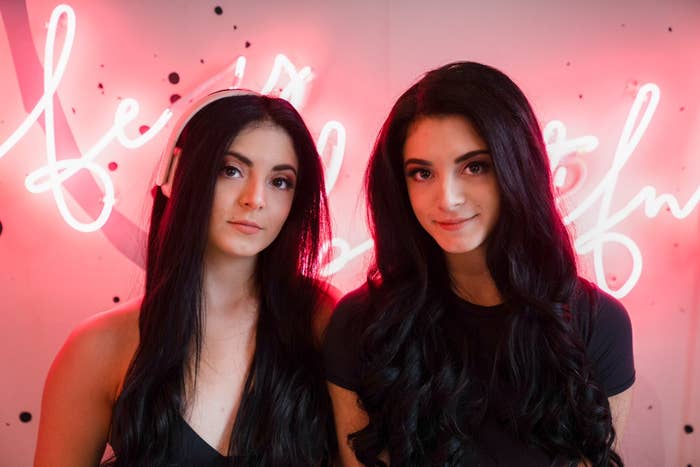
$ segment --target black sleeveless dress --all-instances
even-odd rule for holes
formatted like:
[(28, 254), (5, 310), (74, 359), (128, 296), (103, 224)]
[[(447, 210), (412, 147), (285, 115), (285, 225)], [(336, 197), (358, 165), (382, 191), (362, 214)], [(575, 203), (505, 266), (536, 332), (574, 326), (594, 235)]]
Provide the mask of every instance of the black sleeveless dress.
[[(197, 434), (182, 416), (177, 416), (177, 423), (176, 432), (180, 434), (179, 441), (171, 450), (168, 454), (164, 467), (218, 467), (245, 466), (258, 465), (254, 458), (248, 458), (245, 456), (224, 456)], [(110, 443), (114, 450), (114, 455), (117, 460), (119, 457), (119, 444), (118, 440), (111, 439)]]
[(169, 465), (173, 467), (197, 466), (208, 467), (221, 467), (235, 465), (245, 465), (245, 462), (232, 462), (231, 458), (223, 455), (201, 438), (182, 417), (177, 417), (180, 423), (181, 441), (179, 452), (175, 453), (171, 456), (172, 461)]

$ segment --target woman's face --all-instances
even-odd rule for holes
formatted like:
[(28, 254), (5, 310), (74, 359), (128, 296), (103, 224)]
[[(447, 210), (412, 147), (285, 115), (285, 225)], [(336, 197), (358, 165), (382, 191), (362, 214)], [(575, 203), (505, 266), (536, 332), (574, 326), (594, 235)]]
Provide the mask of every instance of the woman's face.
[(216, 183), (208, 236), (208, 253), (237, 257), (253, 257), (271, 244), (279, 233), (290, 211), (297, 181), (298, 161), (290, 136), (282, 128), (266, 122), (251, 125), (243, 129), (234, 139), (222, 160)]
[(447, 254), (484, 254), (486, 241), (498, 221), (500, 204), (500, 192), (489, 149), (486, 144), (466, 118), (455, 115), (420, 117), (409, 126), (403, 150), (404, 169), (410, 202), (416, 217), (421, 225)]

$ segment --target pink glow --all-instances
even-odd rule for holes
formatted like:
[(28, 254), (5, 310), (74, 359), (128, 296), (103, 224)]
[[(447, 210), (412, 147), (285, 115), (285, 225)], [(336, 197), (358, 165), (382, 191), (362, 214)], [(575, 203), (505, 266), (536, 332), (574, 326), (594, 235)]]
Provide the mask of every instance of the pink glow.
[[(632, 155), (647, 129), (660, 100), (660, 89), (654, 84), (649, 83), (640, 87), (624, 126), (611, 167), (598, 184), (564, 219), (567, 225), (572, 223), (600, 201), (596, 226), (580, 234), (575, 239), (574, 244), (577, 252), (582, 255), (593, 253), (596, 282), (601, 288), (617, 298), (625, 297), (638, 282), (642, 272), (643, 256), (640, 248), (630, 237), (612, 230), (643, 204), (646, 217), (655, 217), (666, 204), (674, 218), (681, 219), (687, 218), (700, 202), (700, 186), (682, 208), (676, 198), (669, 194), (657, 194), (657, 189), (650, 185), (644, 186), (622, 209), (610, 214), (610, 205), (621, 170)], [(592, 152), (598, 145), (598, 139), (594, 136), (567, 139), (565, 124), (556, 120), (547, 124), (543, 130), (556, 186), (562, 186), (567, 175), (564, 163), (574, 154)], [(604, 247), (610, 243), (617, 243), (626, 249), (632, 258), (632, 269), (627, 278), (618, 289), (612, 289), (607, 283), (603, 261)], [(334, 239), (332, 246), (339, 251), (323, 270), (324, 274), (330, 275), (341, 270), (350, 261), (372, 247), (372, 240), (366, 240), (353, 249), (344, 239)], [(580, 187), (582, 179), (568, 190), (567, 194)]]
[[(599, 202), (597, 222), (593, 228), (578, 235), (574, 243), (578, 254), (593, 254), (596, 281), (601, 288), (618, 298), (626, 296), (637, 283), (642, 272), (643, 256), (639, 246), (628, 236), (612, 230), (643, 204), (646, 216), (650, 218), (657, 216), (664, 204), (668, 206), (671, 213), (676, 219), (683, 219), (690, 215), (700, 201), (700, 186), (682, 208), (674, 196), (667, 194), (657, 195), (657, 189), (650, 185), (644, 186), (624, 207), (613, 213), (610, 212), (611, 203), (621, 172), (648, 128), (660, 100), (660, 90), (655, 84), (649, 83), (640, 87), (627, 118), (609, 170), (589, 195), (564, 218), (566, 224), (572, 223)], [(628, 277), (618, 289), (612, 290), (606, 281), (603, 257), (604, 246), (614, 242), (627, 250), (632, 260), (632, 269)], [(554, 171), (557, 166), (553, 164)]]
[[(53, 98), (67, 65), (75, 36), (76, 20), (73, 10), (68, 5), (59, 5), (53, 10), (49, 23), (44, 55), (44, 93), (28, 116), (0, 147), (1, 158), (24, 137), (43, 112), (45, 121), (47, 165), (29, 174), (25, 180), (25, 186), (32, 194), (51, 190), (60, 213), (66, 222), (75, 229), (82, 232), (90, 232), (98, 230), (105, 224), (110, 215), (115, 202), (113, 183), (107, 171), (92, 160), (115, 138), (125, 147), (134, 148), (143, 145), (160, 131), (172, 114), (168, 110), (164, 111), (150, 129), (134, 139), (130, 139), (124, 132), (124, 127), (137, 117), (139, 109), (138, 104), (135, 100), (127, 98), (120, 103), (115, 113), (114, 124), (96, 144), (81, 158), (57, 161), (55, 147), (55, 133), (53, 103)], [(87, 170), (101, 182), (104, 191), (103, 206), (98, 218), (88, 223), (78, 221), (67, 206), (61, 183), (81, 170)], [(66, 17), (66, 35), (54, 73), (54, 49), (57, 27), (62, 16)], [(41, 182), (47, 175), (49, 180)]]
[[(115, 203), (113, 182), (107, 170), (94, 161), (115, 138), (125, 148), (133, 149), (144, 145), (162, 130), (173, 115), (201, 96), (214, 89), (242, 87), (248, 61), (241, 55), (220, 71), (196, 87), (170, 109), (165, 109), (147, 131), (133, 138), (127, 135), (126, 127), (138, 117), (139, 103), (131, 98), (123, 99), (115, 110), (114, 123), (94, 145), (80, 158), (56, 160), (53, 99), (66, 68), (75, 36), (76, 18), (71, 6), (61, 4), (54, 9), (50, 18), (44, 55), (44, 93), (20, 125), (0, 146), (0, 158), (6, 155), (27, 133), (43, 113), (45, 120), (47, 165), (28, 174), (24, 184), (31, 193), (41, 193), (51, 190), (60, 213), (67, 223), (77, 231), (90, 232), (98, 230), (107, 222)], [(563, 218), (570, 225), (590, 211), (597, 213), (595, 226), (575, 237), (575, 248), (580, 255), (592, 253), (596, 282), (605, 290), (619, 298), (628, 294), (640, 279), (643, 265), (642, 251), (631, 237), (615, 231), (616, 227), (641, 206), (648, 218), (656, 217), (665, 204), (676, 219), (686, 219), (700, 202), (700, 186), (683, 206), (675, 196), (659, 192), (653, 185), (645, 185), (619, 210), (611, 213), (611, 204), (624, 167), (647, 130), (660, 100), (660, 89), (650, 83), (640, 86), (625, 123), (610, 167), (590, 193)], [(598, 138), (589, 135), (568, 140), (565, 123), (555, 120), (545, 126), (543, 133), (550, 159), (555, 187), (562, 189), (560, 196), (569, 195), (581, 188), (586, 177), (586, 166), (576, 157), (594, 151), (599, 145)], [(309, 65), (298, 69), (284, 54), (277, 54), (271, 71), (261, 93), (278, 93), (298, 108), (302, 107), (314, 76)], [(78, 220), (67, 206), (62, 184), (81, 170), (88, 170), (100, 183), (104, 192), (102, 210), (94, 221), (86, 223)], [(346, 143), (345, 127), (339, 122), (332, 120), (323, 125), (316, 145), (323, 159), (327, 183), (327, 193), (331, 193), (342, 170)], [(323, 274), (329, 276), (341, 270), (351, 261), (372, 248), (372, 241), (368, 239), (353, 247), (343, 238), (335, 238), (323, 248), (323, 255), (333, 258), (324, 265)], [(604, 265), (604, 248), (612, 243), (624, 247), (632, 259), (631, 271), (620, 287), (614, 290), (607, 284)], [(65, 16), (66, 34), (54, 69), (54, 52), (57, 24)], [(572, 178), (575, 161), (579, 166), (580, 176), (567, 186), (566, 182)]]
[[(125, 132), (125, 127), (139, 116), (139, 103), (130, 97), (122, 100), (115, 111), (114, 124), (81, 158), (56, 159), (53, 100), (70, 57), (76, 30), (76, 15), (70, 6), (62, 4), (53, 9), (48, 26), (47, 38), (44, 53), (44, 93), (30, 113), (18, 127), (0, 146), (0, 158), (7, 154), (26, 134), (43, 113), (45, 119), (47, 165), (32, 172), (25, 178), (25, 186), (31, 192), (37, 194), (51, 190), (61, 215), (72, 228), (82, 232), (92, 232), (101, 229), (108, 220), (116, 201), (114, 185), (108, 171), (94, 160), (115, 138), (124, 147), (134, 149), (143, 146), (162, 130), (173, 115), (172, 109), (165, 109), (148, 130), (131, 139)], [(102, 208), (96, 220), (87, 223), (79, 221), (69, 209), (63, 191), (62, 184), (81, 170), (87, 170), (99, 181), (103, 188)], [(301, 106), (306, 92), (306, 85), (313, 78), (310, 67), (303, 67), (299, 72), (284, 54), (278, 54), (267, 82), (262, 93), (269, 93), (278, 83), (284, 70), (289, 76), (289, 81), (279, 94), (296, 106)], [(331, 133), (336, 132), (336, 141), (327, 162), (332, 180), (327, 191), (331, 190), (341, 168), (345, 145), (345, 130), (340, 122), (330, 121), (324, 126), (319, 139), (319, 153), (324, 151)], [(233, 63), (197, 87), (179, 102), (190, 102), (211, 89), (214, 84), (233, 75), (232, 88), (239, 87), (243, 79), (246, 65), (246, 57), (239, 56)], [(66, 36), (54, 71), (54, 49), (59, 21), (65, 16)]]
[(288, 83), (281, 90), (278, 95), (282, 98), (288, 100), (299, 111), (302, 107), (306, 96), (307, 86), (313, 78), (313, 74), (310, 67), (306, 66), (298, 70), (286, 56), (282, 54), (278, 54), (274, 60), (273, 67), (268, 79), (261, 92), (263, 94), (271, 94), (275, 88), (279, 86), (280, 79), (283, 71), (288, 75), (289, 79)]

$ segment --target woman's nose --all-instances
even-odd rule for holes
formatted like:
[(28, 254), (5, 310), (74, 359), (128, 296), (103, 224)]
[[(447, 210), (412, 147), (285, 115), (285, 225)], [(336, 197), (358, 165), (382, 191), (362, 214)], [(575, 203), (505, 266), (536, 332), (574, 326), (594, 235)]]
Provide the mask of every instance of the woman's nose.
[(239, 204), (250, 209), (260, 209), (265, 206), (264, 187), (264, 181), (255, 179), (254, 177), (248, 178), (248, 180), (239, 197)]
[(460, 183), (451, 177), (445, 177), (437, 186), (438, 193), (436, 194), (438, 207), (444, 211), (451, 211), (464, 203), (464, 190)]

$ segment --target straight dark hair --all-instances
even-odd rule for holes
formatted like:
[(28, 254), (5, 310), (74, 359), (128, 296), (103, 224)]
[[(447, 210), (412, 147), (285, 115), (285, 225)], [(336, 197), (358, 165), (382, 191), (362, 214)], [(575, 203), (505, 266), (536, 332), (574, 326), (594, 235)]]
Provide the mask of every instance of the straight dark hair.
[(505, 386), (512, 388), (509, 417), (519, 437), (539, 447), (559, 460), (576, 461), (585, 458), (595, 466), (623, 465), (612, 447), (615, 437), (607, 397), (595, 380), (583, 345), (590, 327), (590, 313), (579, 313), (570, 306), (576, 299), (595, 309), (593, 286), (578, 278), (575, 257), (570, 238), (555, 205), (548, 158), (537, 119), (521, 90), (502, 72), (479, 63), (459, 62), (430, 71), (398, 99), (381, 130), (365, 174), (369, 222), (375, 244), (375, 260), (368, 277), (371, 302), (362, 337), (363, 373), (359, 397), (369, 416), (369, 426), (349, 436), (358, 459), (367, 465), (381, 464), (377, 456), (386, 448), (393, 466), (469, 465), (477, 449), (473, 434), (484, 416), (486, 397), (478, 391), (469, 372), (455, 363), (469, 351), (466, 345), (456, 351), (448, 347), (443, 320), (451, 282), (443, 251), (417, 221), (409, 200), (403, 166), (403, 148), (410, 125), (421, 117), (462, 116), (471, 124), (486, 143), (491, 154), (500, 191), (500, 217), (487, 243), (487, 266), (505, 302), (513, 309), (507, 337), (497, 356), (496, 367)]
[(177, 448), (179, 418), (185, 408), (185, 395), (188, 370), (193, 362), (195, 383), (203, 336), (203, 266), (215, 185), (225, 153), (234, 139), (243, 129), (262, 124), (272, 124), (281, 128), (290, 136), (298, 161), (298, 177), (290, 213), (276, 239), (258, 255), (255, 278), (259, 302), (254, 356), (249, 368), (230, 441), (229, 454), (237, 456), (236, 465), (322, 465), (334, 454), (332, 413), (314, 333), (314, 323), (322, 292), (318, 276), (318, 261), (321, 244), (330, 237), (329, 219), (322, 167), (313, 139), (299, 114), (289, 103), (281, 99), (251, 94), (225, 97), (209, 103), (190, 119), (177, 142), (181, 152), (169, 199), (156, 188), (148, 240), (145, 294), (139, 316), (139, 344), (125, 377), (123, 388), (114, 407), (110, 436), (116, 456), (110, 463), (116, 466), (160, 466), (169, 461), (168, 454)]

